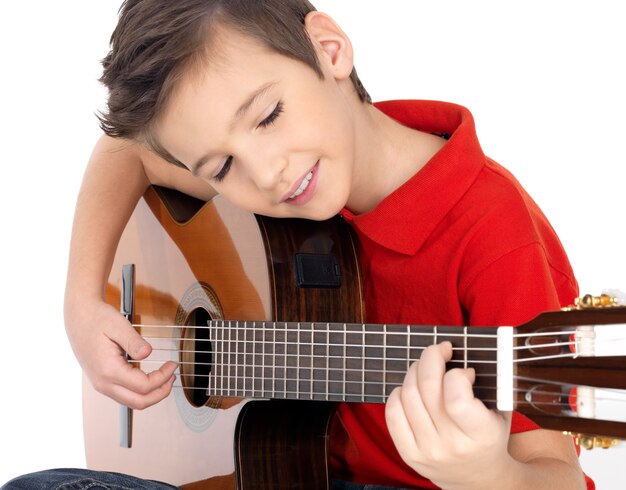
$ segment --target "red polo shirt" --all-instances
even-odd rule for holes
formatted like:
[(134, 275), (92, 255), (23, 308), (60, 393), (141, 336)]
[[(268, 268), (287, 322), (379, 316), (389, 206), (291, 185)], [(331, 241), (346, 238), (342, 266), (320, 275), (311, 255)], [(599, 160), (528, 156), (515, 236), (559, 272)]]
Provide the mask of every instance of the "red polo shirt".
[[(345, 209), (342, 214), (359, 235), (368, 322), (435, 325), (490, 326), (523, 324), (541, 312), (571, 304), (577, 295), (577, 283), (560, 241), (540, 209), (510, 173), (484, 155), (476, 136), (473, 118), (467, 109), (453, 104), (424, 101), (392, 101), (377, 104), (378, 109), (407, 126), (449, 138), (443, 148), (414, 176), (368, 213), (356, 215)], [(401, 460), (388, 433), (384, 419), (384, 405), (342, 404), (337, 415), (349, 434), (349, 440), (342, 439), (335, 430), (331, 442), (333, 475), (358, 482), (417, 488), (438, 488), (417, 474)], [(515, 413), (511, 431), (515, 433), (537, 428), (531, 421)]]

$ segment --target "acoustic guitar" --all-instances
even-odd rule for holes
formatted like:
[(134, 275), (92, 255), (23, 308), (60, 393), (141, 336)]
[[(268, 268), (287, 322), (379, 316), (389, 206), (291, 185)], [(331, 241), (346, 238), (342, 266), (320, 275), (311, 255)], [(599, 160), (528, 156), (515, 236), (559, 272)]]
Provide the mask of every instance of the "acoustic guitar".
[(86, 379), (83, 384), (84, 426), (87, 463), (90, 468), (126, 473), (199, 489), (329, 488), (327, 457), (329, 424), (338, 402), (384, 403), (393, 388), (401, 383), (408, 368), (426, 346), (447, 340), (454, 344), (451, 366), (476, 368), (475, 394), (490, 407), (521, 412), (544, 428), (626, 438), (626, 355), (620, 324), (626, 322), (626, 307), (616, 306), (545, 313), (523, 326), (490, 328), (366, 324), (356, 239), (340, 217), (323, 222), (263, 217), (244, 212), (218, 197), (206, 203), (165, 188), (151, 187), (138, 204), (122, 236), (106, 290), (106, 302), (118, 306), (153, 347), (153, 354), (136, 366), (149, 372), (168, 359), (180, 363), (172, 395), (144, 411), (131, 411), (95, 391)]

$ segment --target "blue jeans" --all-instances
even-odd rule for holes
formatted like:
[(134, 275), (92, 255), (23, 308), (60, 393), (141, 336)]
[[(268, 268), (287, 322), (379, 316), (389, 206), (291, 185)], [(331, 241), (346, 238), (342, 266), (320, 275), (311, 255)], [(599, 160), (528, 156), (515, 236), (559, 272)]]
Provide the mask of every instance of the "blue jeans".
[[(177, 487), (164, 483), (150, 480), (145, 480), (119, 473), (103, 472), (81, 469), (54, 469), (28, 474), (14, 479), (6, 483), (0, 490), (139, 490), (166, 490), (177, 489)], [(337, 480), (333, 480), (332, 490), (394, 490), (390, 487), (375, 485), (365, 485)]]
[(25, 475), (14, 479), (6, 483), (0, 490), (122, 490), (170, 490), (178, 488), (165, 483), (142, 479), (117, 473), (92, 471), (83, 469), (53, 469)]

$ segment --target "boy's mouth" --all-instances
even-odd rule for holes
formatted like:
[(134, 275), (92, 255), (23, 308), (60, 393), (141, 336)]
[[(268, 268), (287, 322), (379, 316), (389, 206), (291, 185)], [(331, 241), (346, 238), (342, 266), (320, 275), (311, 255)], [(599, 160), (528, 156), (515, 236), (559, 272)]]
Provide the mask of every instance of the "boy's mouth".
[(291, 204), (304, 204), (312, 195), (315, 185), (317, 169), (319, 164), (319, 160), (315, 165), (301, 180), (295, 189), (290, 190), (291, 194), (284, 198), (282, 202), (287, 202)]
[(289, 199), (293, 199), (301, 194), (308, 186), (313, 174), (311, 170), (305, 177), (298, 188), (289, 198)]

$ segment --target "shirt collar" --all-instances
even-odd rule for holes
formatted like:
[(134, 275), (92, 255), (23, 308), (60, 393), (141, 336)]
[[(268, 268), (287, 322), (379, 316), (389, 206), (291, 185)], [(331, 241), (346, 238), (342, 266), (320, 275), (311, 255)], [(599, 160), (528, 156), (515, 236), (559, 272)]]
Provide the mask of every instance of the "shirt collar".
[(341, 214), (355, 229), (358, 233), (389, 249), (408, 255), (415, 254), (448, 212), (459, 200), (474, 181), (486, 161), (476, 135), (473, 118), (470, 112), (463, 107), (449, 103), (428, 101), (400, 101), (377, 102), (376, 107), (386, 114), (404, 125), (422, 131), (449, 137), (448, 141), (419, 172), (379, 203), (377, 207), (366, 213), (355, 215), (345, 208)]

